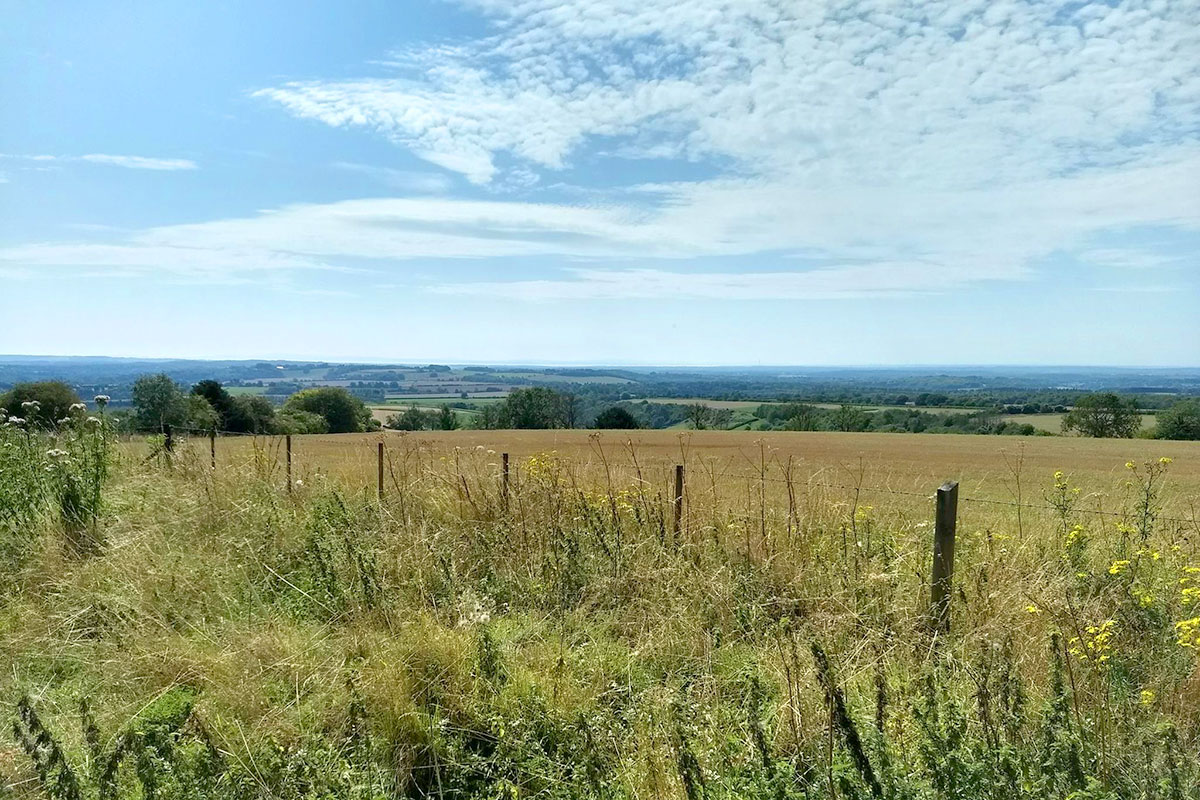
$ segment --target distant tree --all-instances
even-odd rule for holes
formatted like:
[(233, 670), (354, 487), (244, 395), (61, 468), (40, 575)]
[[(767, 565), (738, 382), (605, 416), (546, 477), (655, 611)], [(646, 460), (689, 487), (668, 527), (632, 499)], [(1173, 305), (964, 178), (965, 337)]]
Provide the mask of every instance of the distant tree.
[(318, 434), (330, 432), (328, 423), (324, 417), (319, 414), (302, 410), (295, 409), (274, 415), (272, 422), (272, 430), (279, 434)]
[(1192, 399), (1178, 402), (1156, 415), (1156, 423), (1155, 434), (1157, 438), (1180, 440), (1200, 440), (1200, 400)]
[(187, 422), (188, 406), (181, 386), (164, 373), (150, 375), (143, 375), (136, 380), (132, 388), (132, 397), (134, 409), (134, 424), (139, 430), (160, 431), (167, 425), (182, 426)]
[(594, 427), (598, 429), (636, 429), (640, 427), (636, 419), (627, 409), (617, 406), (613, 406), (602, 411), (596, 418)]
[(1100, 438), (1132, 438), (1142, 423), (1136, 402), (1131, 398), (1124, 398), (1114, 393), (1095, 393), (1078, 397), (1072, 410), (1063, 418), (1062, 427), (1063, 432), (1076, 431), (1085, 436)]
[(205, 397), (192, 393), (185, 398), (186, 414), (186, 426), (201, 431), (212, 431), (220, 429), (221, 423), (221, 418), (219, 413)]
[(500, 412), (500, 422), (502, 427), (516, 429), (537, 429), (560, 428), (566, 426), (566, 418), (563, 396), (556, 391), (543, 387), (530, 387), (512, 391), (505, 399)]
[[(22, 418), (35, 427), (48, 428), (56, 426), (59, 420), (69, 416), (71, 406), (80, 402), (79, 395), (68, 385), (60, 381), (17, 383), (8, 391), (0, 395), (0, 408), (5, 412), (5, 416)], [(25, 407), (25, 403), (37, 403)]]
[(301, 390), (289, 397), (285, 402), (283, 408), (284, 412), (303, 411), (320, 415), (327, 421), (329, 433), (361, 432), (371, 427), (371, 412), (362, 401), (341, 387), (323, 386)]
[(414, 404), (403, 412), (389, 415), (383, 426), (394, 430), (417, 431), (432, 428), (433, 417), (430, 413), (423, 411)]
[(237, 426), (228, 428), (226, 430), (259, 434), (272, 433), (275, 429), (275, 423), (276, 413), (275, 408), (267, 398), (260, 395), (242, 395), (234, 397), (230, 415), (231, 424)]
[(862, 410), (852, 405), (844, 404), (833, 412), (833, 425), (835, 430), (844, 432), (865, 431), (870, 425), (870, 417)]
[(560, 397), (563, 421), (566, 428), (575, 428), (579, 422), (578, 418), (582, 407), (582, 402), (578, 396), (572, 393), (562, 393)]
[(244, 422), (235, 412), (235, 401), (233, 396), (223, 387), (219, 381), (209, 379), (200, 381), (193, 386), (191, 391), (192, 395), (205, 398), (218, 415), (219, 419), (216, 427), (222, 430), (232, 432), (247, 432)]
[(798, 405), (787, 420), (784, 427), (788, 430), (801, 431), (815, 431), (819, 429), (819, 411), (816, 407), (809, 405)]
[(440, 409), (438, 416), (438, 427), (442, 430), (456, 430), (459, 426), (457, 415), (456, 415), (449, 405), (443, 404)]
[(706, 404), (697, 402), (687, 405), (687, 420), (695, 430), (701, 430), (706, 428), (709, 424), (712, 414), (712, 409)]

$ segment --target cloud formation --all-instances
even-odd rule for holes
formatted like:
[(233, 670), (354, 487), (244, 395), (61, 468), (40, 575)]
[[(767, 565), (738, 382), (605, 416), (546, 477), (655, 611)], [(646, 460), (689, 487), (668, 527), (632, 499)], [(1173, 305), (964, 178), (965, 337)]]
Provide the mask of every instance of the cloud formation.
[(164, 171), (193, 170), (199, 166), (192, 160), (182, 159), (156, 158), (152, 157), (94, 153), (78, 156), (51, 155), (47, 154), (27, 155), (0, 154), (0, 158), (22, 161), (39, 162), (85, 162), (132, 169)]

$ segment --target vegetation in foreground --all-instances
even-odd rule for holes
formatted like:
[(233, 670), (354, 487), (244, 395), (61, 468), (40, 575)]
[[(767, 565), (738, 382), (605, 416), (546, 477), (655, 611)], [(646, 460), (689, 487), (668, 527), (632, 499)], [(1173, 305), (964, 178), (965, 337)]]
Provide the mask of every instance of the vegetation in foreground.
[[(5, 545), (0, 596), (0, 692), (12, 733), (0, 748), (0, 793), (15, 797), (274, 797), (1049, 798), (1192, 798), (1200, 788), (1200, 561), (1194, 523), (1163, 516), (1169, 463), (1127, 464), (1126, 514), (1113, 518), (1086, 513), (1086, 495), (1064, 473), (1046, 477), (1037, 513), (1000, 506), (959, 532), (952, 635), (935, 640), (926, 626), (929, 521), (900, 509), (843, 503), (763, 462), (760, 482), (737, 507), (691, 488), (679, 533), (656, 481), (583, 482), (573, 464), (545, 455), (520, 461), (505, 495), (493, 453), (476, 450), (438, 459), (405, 456), (391, 465), (385, 498), (318, 478), (284, 488), (273, 460), (264, 456), (214, 473), (204, 459), (154, 448), (150, 459), (115, 464), (104, 415), (78, 410), (49, 433), (15, 422), (0, 428), (0, 535)], [(766, 480), (784, 482), (786, 502), (768, 503)]]

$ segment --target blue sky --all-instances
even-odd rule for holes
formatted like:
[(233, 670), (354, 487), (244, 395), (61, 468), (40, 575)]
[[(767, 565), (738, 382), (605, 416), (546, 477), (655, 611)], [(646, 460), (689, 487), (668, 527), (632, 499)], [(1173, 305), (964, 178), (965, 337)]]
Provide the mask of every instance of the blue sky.
[(808, 3), (718, 0), (340, 0), (336, 2), (0, 2), (0, 353), (642, 364), (878, 364), (989, 363), (1197, 365), (1200, 348), (1200, 4), (1158, 2), (1071, 4), (992, 1)]

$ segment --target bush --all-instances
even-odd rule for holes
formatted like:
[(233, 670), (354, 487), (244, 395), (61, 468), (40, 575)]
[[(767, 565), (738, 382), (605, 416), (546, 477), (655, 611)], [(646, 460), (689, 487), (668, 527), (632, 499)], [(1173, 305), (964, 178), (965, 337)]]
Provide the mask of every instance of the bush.
[(273, 423), (273, 432), (280, 434), (321, 434), (329, 432), (329, 427), (325, 418), (319, 414), (298, 410), (283, 411), (275, 417)]
[(371, 429), (371, 412), (362, 401), (341, 387), (318, 387), (303, 390), (289, 397), (283, 407), (284, 414), (299, 411), (320, 415), (326, 422), (330, 433), (360, 432)]
[(1200, 400), (1192, 399), (1176, 403), (1156, 416), (1156, 425), (1155, 430), (1157, 438), (1180, 440), (1200, 440)]
[[(76, 392), (68, 385), (60, 381), (45, 381), (43, 382), (19, 383), (0, 396), (0, 407), (4, 412), (4, 417), (17, 417), (26, 420), (36, 427), (44, 429), (55, 428), (59, 421), (69, 416), (71, 406), (79, 403), (80, 399)], [(26, 405), (34, 403), (38, 405)]]
[(636, 429), (640, 427), (637, 421), (629, 411), (623, 408), (615, 406), (604, 410), (596, 418), (594, 427), (600, 429)]

